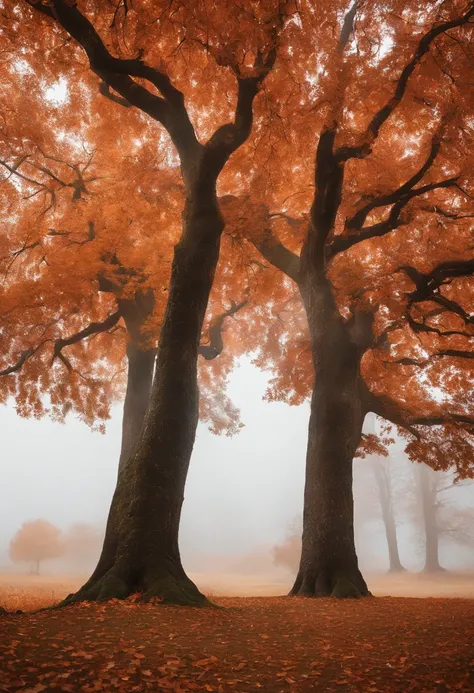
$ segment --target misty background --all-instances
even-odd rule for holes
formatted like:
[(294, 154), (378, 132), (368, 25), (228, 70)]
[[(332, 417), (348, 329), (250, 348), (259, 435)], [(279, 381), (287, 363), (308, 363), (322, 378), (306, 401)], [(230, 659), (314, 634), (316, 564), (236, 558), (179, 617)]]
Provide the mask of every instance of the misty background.
[[(270, 403), (263, 400), (269, 376), (251, 365), (250, 360), (244, 358), (230, 378), (229, 395), (241, 411), (244, 429), (232, 438), (212, 435), (204, 424), (199, 426), (185, 493), (180, 543), (185, 568), (192, 572), (228, 572), (292, 577), (291, 569), (274, 563), (274, 547), (296, 532), (303, 505), (304, 472), (309, 406), (291, 407), (282, 403)], [(65, 531), (76, 523), (88, 523), (103, 532), (115, 484), (120, 447), (122, 404), (116, 404), (105, 435), (92, 431), (72, 416), (63, 425), (49, 420), (23, 419), (17, 416), (13, 405), (0, 407), (0, 424), (3, 435), (2, 482), (0, 489), (2, 520), (0, 527), (0, 570), (28, 571), (28, 564), (11, 564), (8, 551), (10, 541), (24, 521), (43, 518)], [(366, 571), (388, 570), (388, 549), (377, 506), (377, 491), (369, 459), (355, 461), (356, 535), (361, 566)], [(403, 453), (404, 442), (399, 439), (391, 449), (390, 465), (395, 479), (403, 482), (396, 494), (395, 512), (401, 560), (406, 569), (420, 571), (424, 563), (424, 546), (415, 496), (407, 503), (407, 495), (414, 484), (413, 466)], [(440, 563), (448, 569), (459, 570), (474, 568), (474, 546), (456, 542), (447, 536), (440, 542)], [(449, 505), (474, 506), (474, 485), (447, 491), (446, 501)], [(71, 572), (71, 565), (63, 558), (43, 562), (41, 573)], [(79, 566), (85, 573), (95, 566)]]

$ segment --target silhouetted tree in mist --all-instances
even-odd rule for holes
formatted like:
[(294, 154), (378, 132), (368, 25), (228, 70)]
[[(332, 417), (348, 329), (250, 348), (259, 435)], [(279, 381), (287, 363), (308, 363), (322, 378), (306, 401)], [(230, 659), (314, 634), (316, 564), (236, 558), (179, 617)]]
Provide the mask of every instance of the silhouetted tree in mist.
[(64, 552), (64, 545), (61, 538), (61, 531), (56, 527), (46, 520), (39, 519), (37, 520), (24, 522), (13, 538), (10, 543), (9, 552), (10, 558), (14, 563), (21, 562), (27, 562), (34, 563), (35, 567), (35, 573), (39, 574), (41, 561), (61, 557)]

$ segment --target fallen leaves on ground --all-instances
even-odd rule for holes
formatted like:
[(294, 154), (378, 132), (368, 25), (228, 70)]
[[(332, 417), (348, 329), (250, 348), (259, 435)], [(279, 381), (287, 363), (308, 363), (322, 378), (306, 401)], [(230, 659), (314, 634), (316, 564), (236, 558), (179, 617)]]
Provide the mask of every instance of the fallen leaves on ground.
[(57, 691), (72, 693), (170, 691), (214, 691), (218, 693), (291, 693), (316, 691), (376, 693), (401, 692), (440, 693), (474, 691), (474, 600), (440, 599), (380, 598), (350, 601), (279, 598), (235, 598), (218, 600), (223, 609), (196, 609), (113, 601), (107, 604), (79, 604), (60, 610), (3, 618), (0, 623), (0, 692), (39, 693)]

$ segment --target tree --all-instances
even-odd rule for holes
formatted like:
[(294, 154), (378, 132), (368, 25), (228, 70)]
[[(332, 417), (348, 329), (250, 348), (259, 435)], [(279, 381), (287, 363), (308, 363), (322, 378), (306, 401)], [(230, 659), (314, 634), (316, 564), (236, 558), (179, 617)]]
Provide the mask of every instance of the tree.
[[(314, 377), (307, 458), (302, 558), (292, 594), (308, 596), (356, 596), (369, 594), (360, 571), (354, 544), (352, 485), (352, 460), (360, 443), (365, 414), (374, 412), (409, 431), (408, 454), (419, 455), (433, 466), (446, 465), (445, 449), (449, 445), (456, 464), (465, 474), (472, 473), (474, 454), (472, 439), (474, 413), (467, 395), (471, 387), (472, 321), (468, 305), (472, 295), (472, 263), (470, 247), (473, 190), (469, 167), (472, 154), (472, 86), (466, 84), (474, 66), (470, 46), (474, 8), (473, 2), (426, 3), (421, 16), (416, 4), (384, 3), (334, 3), (330, 7), (300, 3), (298, 57), (292, 64), (292, 96), (281, 103), (280, 113), (286, 140), (276, 155), (278, 167), (255, 169), (251, 187), (255, 221), (241, 231), (267, 259), (297, 285), (307, 318), (309, 337), (302, 332), (305, 348), (291, 340), (294, 324), (283, 326), (280, 355), (275, 355), (275, 331), (269, 335), (269, 357), (262, 352), (261, 363), (280, 359), (288, 366), (288, 354), (300, 355), (291, 383), (282, 371), (275, 384), (278, 396), (290, 396), (306, 394), (312, 366)], [(318, 131), (313, 183), (309, 186), (308, 138)], [(319, 60), (317, 76), (308, 80), (308, 65)], [(442, 402), (432, 395), (436, 387), (446, 393)], [(261, 146), (267, 155), (274, 146), (274, 140)], [(290, 195), (283, 183), (294, 181)]]
[(13, 538), (10, 543), (9, 553), (10, 557), (13, 562), (34, 562), (36, 574), (39, 574), (41, 561), (61, 557), (64, 552), (64, 546), (61, 540), (61, 531), (46, 520), (39, 519), (37, 520), (24, 522)]
[[(384, 439), (384, 443), (374, 455), (373, 444), (368, 446), (369, 452), (369, 468), (375, 481), (375, 496), (378, 502), (377, 510), (383, 525), (387, 544), (390, 572), (400, 572), (405, 570), (400, 559), (397, 535), (397, 524), (395, 511), (396, 495), (400, 490), (395, 478), (393, 460), (389, 459), (388, 444), (396, 442), (390, 435), (390, 426), (377, 426), (376, 420), (371, 420), (369, 436), (377, 435), (377, 428), (379, 435), (376, 440)], [(358, 448), (357, 455), (363, 458), (367, 456), (363, 445)], [(364, 503), (369, 502), (369, 494), (367, 494), (367, 483), (364, 487), (365, 494)]]
[(470, 546), (474, 546), (474, 515), (472, 509), (463, 507), (457, 504), (451, 493), (460, 487), (451, 473), (437, 472), (422, 463), (415, 466), (416, 483), (414, 497), (418, 511), (424, 537), (425, 549), (425, 555), (424, 572), (431, 573), (445, 571), (440, 562), (439, 555), (440, 541), (443, 537), (458, 543)]
[[(202, 326), (217, 264), (223, 223), (216, 196), (217, 179), (229, 158), (248, 138), (252, 129), (253, 102), (276, 58), (278, 36), (287, 12), (286, 3), (255, 3), (255, 16), (232, 2), (223, 3), (220, 11), (227, 21), (218, 25), (210, 24), (207, 3), (182, 3), (177, 9), (164, 2), (134, 10), (134, 21), (130, 24), (127, 4), (114, 8), (103, 2), (86, 3), (83, 10), (61, 0), (53, 0), (48, 5), (24, 2), (21, 23), (37, 29), (34, 48), (38, 55), (42, 44), (47, 50), (42, 54), (70, 65), (73, 80), (76, 61), (83, 65), (80, 49), (84, 51), (93, 72), (99, 77), (102, 91), (111, 96), (118, 108), (131, 105), (165, 128), (178, 155), (185, 196), (181, 236), (174, 250), (167, 302), (161, 327), (149, 405), (139, 443), (120, 473), (109, 516), (103, 550), (96, 569), (84, 587), (68, 600), (124, 597), (135, 591), (180, 603), (203, 603), (204, 597), (183, 571), (178, 546), (178, 530), (185, 483), (198, 417), (197, 363)], [(215, 112), (209, 109), (206, 91), (229, 86), (233, 77), (237, 90), (234, 109), (220, 102)], [(185, 100), (193, 98), (196, 114), (207, 142), (200, 143)], [(188, 94), (175, 87), (174, 73), (179, 65)], [(215, 127), (216, 120), (233, 109), (234, 121)], [(27, 29), (26, 44), (32, 40)]]
[(400, 558), (397, 538), (396, 523), (394, 511), (394, 503), (391, 472), (389, 464), (385, 464), (385, 460), (378, 458), (373, 460), (371, 465), (377, 486), (381, 510), (382, 517), (387, 543), (389, 558), (389, 572), (401, 572), (405, 570), (401, 562)]

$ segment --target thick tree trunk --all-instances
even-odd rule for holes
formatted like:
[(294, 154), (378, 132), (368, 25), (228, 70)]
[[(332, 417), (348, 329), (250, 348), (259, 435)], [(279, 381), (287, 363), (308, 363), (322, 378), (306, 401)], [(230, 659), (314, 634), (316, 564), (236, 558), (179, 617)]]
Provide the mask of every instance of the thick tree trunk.
[(387, 544), (389, 557), (389, 572), (402, 572), (406, 570), (401, 563), (397, 538), (396, 525), (393, 509), (389, 471), (383, 467), (380, 462), (376, 461), (373, 466), (375, 476), (377, 484)]
[(298, 575), (290, 594), (313, 597), (324, 596), (353, 597), (370, 594), (359, 569), (354, 539), (352, 472), (354, 454), (360, 441), (365, 414), (359, 390), (359, 372), (360, 350), (352, 341), (334, 302), (328, 282), (323, 282), (318, 286), (314, 281), (300, 286), (309, 324), (315, 373), (315, 384), (311, 403), (304, 498), (302, 553)]
[(417, 472), (419, 491), (425, 536), (425, 559), (424, 572), (441, 572), (445, 569), (439, 564), (439, 535), (436, 514), (436, 501), (435, 492), (433, 486), (433, 472), (423, 464), (419, 464), (417, 468)]
[(80, 591), (66, 600), (124, 598), (134, 592), (142, 592), (145, 598), (158, 597), (168, 602), (200, 605), (207, 601), (183, 570), (178, 545), (178, 532), (186, 478), (194, 442), (198, 416), (197, 357), (202, 325), (218, 259), (223, 223), (214, 193), (206, 194), (201, 191), (188, 198), (183, 219), (183, 235), (174, 252), (167, 307), (161, 330), (150, 400), (141, 436), (127, 464), (122, 465), (110, 511), (102, 553), (93, 575)]

